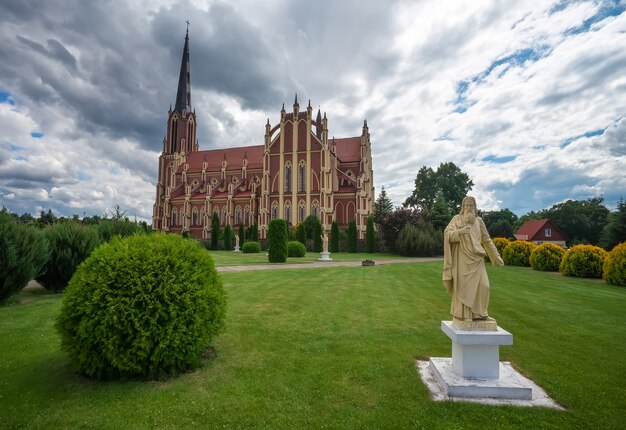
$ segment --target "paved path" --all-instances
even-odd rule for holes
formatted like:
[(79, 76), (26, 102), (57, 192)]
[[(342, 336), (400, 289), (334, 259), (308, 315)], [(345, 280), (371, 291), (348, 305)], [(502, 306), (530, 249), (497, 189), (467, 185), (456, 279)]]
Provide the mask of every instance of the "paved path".
[[(320, 261), (316, 262), (289, 264), (279, 263), (258, 265), (236, 266), (220, 266), (216, 268), (218, 272), (234, 272), (260, 270), (271, 270), (294, 269), (308, 268), (331, 267), (355, 267), (363, 265), (361, 261), (352, 261), (348, 262), (342, 261), (331, 261), (323, 262)], [(427, 257), (423, 258), (398, 259), (390, 260), (379, 260), (374, 263), (377, 265), (393, 264), (404, 263), (412, 263), (438, 261), (442, 261), (442, 257)]]

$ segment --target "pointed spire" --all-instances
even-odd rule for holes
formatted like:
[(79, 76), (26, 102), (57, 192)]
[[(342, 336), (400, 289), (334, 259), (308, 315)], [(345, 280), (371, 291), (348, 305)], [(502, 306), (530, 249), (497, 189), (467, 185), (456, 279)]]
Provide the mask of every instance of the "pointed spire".
[(267, 124), (265, 124), (269, 126), (270, 124), (269, 118), (267, 120)]
[(308, 108), (311, 108), (310, 98), (308, 101)]
[(319, 123), (321, 123), (322, 119), (321, 115), (321, 111), (318, 107), (318, 111), (316, 121)]
[(187, 29), (181, 65), (177, 94), (175, 108), (176, 111), (181, 112), (184, 110), (191, 112), (191, 96), (190, 73), (189, 44), (188, 29)]
[(294, 106), (297, 105), (298, 105), (297, 93), (296, 92), (295, 97)]
[(363, 128), (368, 128), (367, 122), (366, 118), (364, 121)]
[[(285, 107), (284, 102), (283, 102), (281, 110), (281, 112), (284, 112), (285, 111)], [(269, 118), (268, 121), (269, 123)]]

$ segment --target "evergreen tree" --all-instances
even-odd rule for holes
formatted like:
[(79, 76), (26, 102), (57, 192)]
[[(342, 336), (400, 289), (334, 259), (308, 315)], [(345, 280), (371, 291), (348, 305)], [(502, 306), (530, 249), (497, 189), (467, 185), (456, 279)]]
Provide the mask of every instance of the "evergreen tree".
[(319, 222), (315, 224), (314, 229), (314, 252), (322, 252), (323, 250), (323, 241), (322, 237), (323, 231), (321, 223), (318, 221)]
[(374, 251), (375, 240), (374, 223), (373, 216), (369, 216), (368, 218), (366, 232), (366, 241), (365, 246), (367, 254), (368, 253), (373, 253)]
[(211, 227), (211, 249), (213, 250), (217, 250), (219, 249), (219, 245), (220, 227), (219, 218), (217, 212), (214, 212), (213, 215)]
[(307, 245), (306, 228), (304, 224), (303, 223), (299, 223), (296, 228), (297, 232), (297, 240), (301, 243), (306, 246)]
[(626, 242), (626, 203), (621, 197), (616, 210), (617, 211), (609, 213), (608, 222), (602, 231), (600, 245), (608, 251), (612, 250), (618, 243)]
[(347, 233), (348, 239), (348, 252), (352, 253), (356, 253), (357, 251), (357, 232), (356, 221), (351, 221), (348, 225), (348, 229)]
[(375, 202), (374, 213), (374, 220), (377, 224), (381, 224), (384, 220), (393, 210), (393, 205), (385, 190), (384, 186), (383, 186), (380, 194)]
[(442, 192), (440, 190), (437, 195), (431, 211), (429, 215), (431, 223), (435, 229), (443, 230), (448, 224), (452, 218), (453, 214), (448, 203), (445, 198)]
[(229, 223), (225, 226), (223, 238), (224, 242), (224, 249), (227, 250), (232, 250), (233, 246), (232, 247), (233, 231)]
[(339, 252), (339, 229), (337, 221), (333, 221), (331, 228), (330, 249), (330, 253), (335, 253)]
[(240, 224), (239, 227), (238, 232), (240, 248), (243, 244), (245, 241), (245, 230), (243, 224)]

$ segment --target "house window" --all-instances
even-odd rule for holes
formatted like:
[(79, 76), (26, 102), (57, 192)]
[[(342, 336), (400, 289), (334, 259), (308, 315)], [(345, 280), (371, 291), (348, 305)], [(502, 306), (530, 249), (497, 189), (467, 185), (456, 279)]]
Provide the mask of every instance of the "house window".
[(551, 237), (551, 233), (552, 233), (551, 229), (547, 228), (545, 230), (545, 237)]
[(299, 187), (298, 191), (301, 192), (305, 192), (306, 182), (306, 168), (305, 161), (301, 160), (299, 164), (299, 169), (298, 177)]
[(286, 193), (290, 193), (291, 191), (292, 175), (292, 169), (291, 162), (287, 162), (285, 165), (285, 186), (284, 188)]

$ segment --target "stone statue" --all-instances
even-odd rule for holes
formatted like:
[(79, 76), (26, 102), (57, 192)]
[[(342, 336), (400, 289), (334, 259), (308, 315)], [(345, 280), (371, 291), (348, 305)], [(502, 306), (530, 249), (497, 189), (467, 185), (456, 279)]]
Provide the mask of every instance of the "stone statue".
[(482, 219), (476, 215), (476, 203), (474, 198), (467, 196), (463, 200), (460, 214), (454, 216), (444, 231), (444, 261), (443, 282), (452, 299), (451, 312), (455, 324), (462, 327), (464, 322), (471, 325), (472, 321), (483, 322), (491, 322), (494, 326), (496, 321), (488, 316), (489, 288), (489, 282), (483, 258), (487, 255), (494, 266), (502, 266), (504, 263), (491, 239)]
[(235, 246), (237, 250), (239, 247), (239, 237), (236, 233), (234, 236), (235, 236), (235, 243), (236, 241)]
[(328, 253), (328, 236), (325, 232), (321, 237), (322, 237), (323, 245), (323, 253), (329, 254)]

